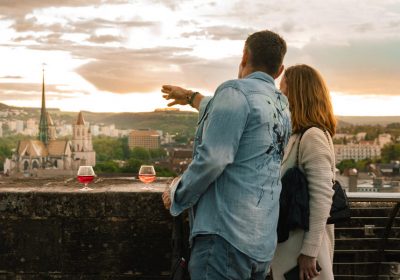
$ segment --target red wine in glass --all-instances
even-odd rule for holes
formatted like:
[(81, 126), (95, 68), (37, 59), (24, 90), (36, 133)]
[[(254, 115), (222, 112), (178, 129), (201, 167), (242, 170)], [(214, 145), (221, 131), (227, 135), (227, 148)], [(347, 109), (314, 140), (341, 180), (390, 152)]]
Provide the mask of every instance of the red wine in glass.
[(92, 166), (80, 166), (78, 170), (77, 177), (77, 178), (79, 182), (84, 184), (84, 187), (79, 190), (83, 191), (87, 191), (92, 190), (94, 189), (88, 187), (88, 184), (92, 182), (95, 176)]
[(147, 185), (155, 181), (156, 179), (156, 173), (153, 165), (143, 165), (140, 167), (139, 174), (139, 180), (146, 184), (145, 187), (143, 187), (141, 188), (147, 190), (151, 190), (155, 188), (153, 188)]
[(139, 180), (146, 184), (150, 183), (154, 181), (155, 181), (156, 177), (155, 175), (139, 175)]
[(90, 176), (83, 175), (79, 176), (78, 174), (77, 178), (78, 176), (78, 180), (80, 183), (87, 184), (88, 184), (92, 182), (95, 176), (88, 175)]

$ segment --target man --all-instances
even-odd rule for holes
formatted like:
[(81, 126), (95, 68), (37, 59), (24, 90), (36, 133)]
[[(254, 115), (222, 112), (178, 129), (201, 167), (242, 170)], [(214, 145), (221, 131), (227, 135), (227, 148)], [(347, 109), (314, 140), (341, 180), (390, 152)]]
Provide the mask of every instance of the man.
[(284, 149), (290, 135), (290, 119), (287, 99), (275, 88), (274, 81), (283, 71), (282, 61), (286, 52), (286, 43), (279, 35), (270, 31), (260, 31), (249, 36), (246, 40), (238, 74), (239, 79), (227, 81), (218, 87), (213, 98), (204, 98), (199, 94), (175, 86), (164, 86), (162, 90), (166, 99), (176, 99), (168, 105), (179, 104), (190, 104), (199, 109), (199, 120), (195, 138), (193, 160), (181, 177), (173, 181), (170, 189), (163, 194), (163, 200), (173, 216), (181, 214), (184, 210), (189, 209), (191, 254), (189, 269), (192, 280), (203, 279), (265, 279), (276, 245), (276, 230), (279, 208), (280, 184), (280, 167)]

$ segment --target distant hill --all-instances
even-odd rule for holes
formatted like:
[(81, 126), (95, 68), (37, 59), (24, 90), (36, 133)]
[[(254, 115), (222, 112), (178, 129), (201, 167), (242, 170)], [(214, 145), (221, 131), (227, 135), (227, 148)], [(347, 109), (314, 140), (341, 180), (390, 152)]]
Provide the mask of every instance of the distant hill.
[[(154, 112), (132, 113), (127, 112), (123, 113), (94, 113), (85, 111), (84, 116), (85, 120), (93, 124), (102, 124), (106, 125), (115, 124), (116, 128), (121, 129), (138, 129), (149, 128), (161, 130), (174, 133), (177, 132), (183, 133), (192, 131), (196, 128), (198, 113), (187, 111), (168, 111)], [(390, 123), (400, 123), (400, 116), (386, 116), (382, 117), (358, 116), (338, 116), (339, 127), (344, 127), (352, 125), (375, 125), (377, 124), (386, 125)], [(73, 123), (77, 116), (77, 112), (66, 112), (53, 108), (49, 108), (48, 110), (54, 120), (64, 120), (69, 123)], [(15, 109), (22, 110), (26, 112), (22, 119), (33, 118), (39, 118), (40, 112), (40, 108), (31, 108), (8, 106), (4, 104), (0, 103), (0, 110)]]
[(344, 123), (346, 123), (354, 125), (377, 125), (379, 124), (384, 126), (391, 123), (400, 123), (400, 116), (337, 116), (338, 120)]
[[(121, 129), (144, 129), (148, 128), (165, 131), (171, 133), (182, 133), (188, 135), (192, 135), (196, 127), (197, 123), (198, 114), (190, 111), (167, 111), (155, 112), (133, 113), (96, 113), (84, 111), (83, 113), (85, 120), (92, 124), (99, 124), (108, 125), (115, 124), (116, 128)], [(25, 120), (31, 118), (39, 119), (40, 113), (40, 108), (29, 108), (9, 106), (0, 103), (0, 110), (17, 109), (26, 113), (18, 116), (12, 117)], [(53, 119), (54, 121), (61, 120), (71, 124), (76, 120), (78, 113), (76, 112), (66, 112), (51, 108), (48, 111)]]

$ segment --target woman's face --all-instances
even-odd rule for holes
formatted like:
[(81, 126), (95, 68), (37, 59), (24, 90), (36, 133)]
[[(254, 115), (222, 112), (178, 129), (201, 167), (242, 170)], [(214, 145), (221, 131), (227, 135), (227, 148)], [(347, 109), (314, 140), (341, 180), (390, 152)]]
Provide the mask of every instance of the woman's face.
[(287, 96), (287, 87), (285, 75), (283, 75), (280, 82), (280, 89), (282, 93), (286, 96)]

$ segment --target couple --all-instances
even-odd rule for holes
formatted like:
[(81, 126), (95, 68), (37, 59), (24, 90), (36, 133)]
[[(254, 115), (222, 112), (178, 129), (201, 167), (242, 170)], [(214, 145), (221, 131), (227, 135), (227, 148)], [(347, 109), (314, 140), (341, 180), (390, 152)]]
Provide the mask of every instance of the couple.
[[(299, 264), (299, 279), (333, 279), (332, 269), (334, 240), (333, 225), (326, 224), (332, 202), (332, 184), (334, 165), (334, 153), (331, 137), (335, 132), (336, 125), (328, 90), (322, 78), (317, 71), (306, 65), (293, 66), (286, 69), (281, 80), (279, 92), (273, 81), (283, 73), (283, 59), (286, 52), (286, 43), (279, 35), (270, 31), (260, 31), (249, 36), (245, 43), (237, 80), (228, 81), (220, 85), (212, 98), (175, 86), (162, 86), (163, 98), (173, 101), (167, 105), (188, 104), (199, 110), (199, 120), (194, 142), (193, 161), (180, 178), (176, 178), (163, 194), (163, 202), (174, 217), (189, 209), (191, 255), (189, 265), (191, 279), (257, 279), (264, 280), (271, 265), (274, 279), (285, 279), (283, 274)], [(310, 223), (308, 232), (299, 229), (291, 232), (288, 240), (277, 245), (277, 226), (281, 185), (280, 177), (289, 168), (295, 165), (297, 153), (301, 170), (305, 173), (309, 186)], [(300, 147), (298, 143), (300, 132), (311, 126), (303, 135)], [(322, 270), (317, 272), (317, 260)]]

